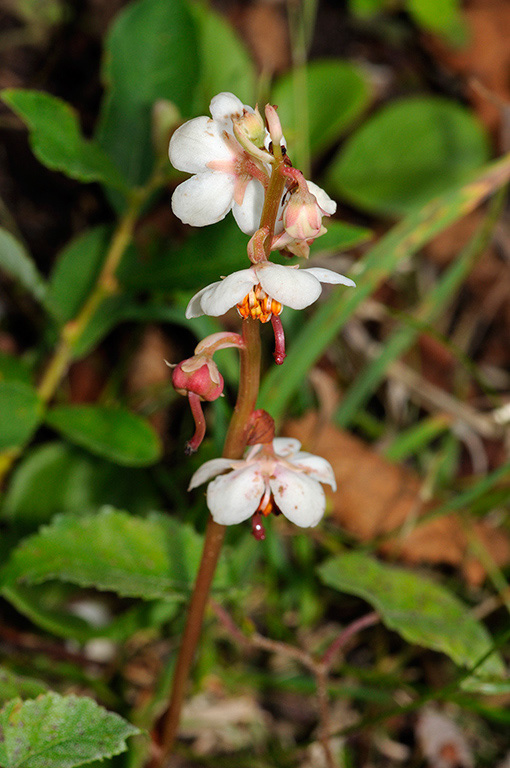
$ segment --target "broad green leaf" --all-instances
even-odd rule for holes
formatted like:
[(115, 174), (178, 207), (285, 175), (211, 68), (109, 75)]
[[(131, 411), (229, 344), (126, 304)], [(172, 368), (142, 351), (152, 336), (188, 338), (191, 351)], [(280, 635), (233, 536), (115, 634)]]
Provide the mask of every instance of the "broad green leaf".
[(25, 123), (29, 130), (32, 150), (41, 163), (53, 170), (60, 171), (73, 178), (85, 182), (101, 182), (122, 191), (126, 191), (126, 183), (112, 161), (100, 146), (92, 140), (85, 139), (81, 133), (77, 116), (73, 109), (65, 102), (45, 92), (19, 89), (5, 89), (0, 95), (3, 100)]
[(68, 243), (58, 255), (49, 280), (47, 300), (48, 306), (61, 323), (65, 323), (75, 317), (94, 286), (104, 260), (108, 247), (111, 231), (110, 227), (101, 225), (82, 233)]
[(482, 126), (466, 108), (452, 101), (437, 97), (411, 97), (389, 104), (368, 120), (345, 144), (332, 162), (327, 178), (332, 190), (355, 205), (374, 213), (396, 216), (407, 214), (439, 194), (466, 182), (474, 170), (488, 159), (488, 141)]
[(141, 731), (118, 715), (107, 711), (90, 698), (71, 695), (61, 696), (55, 693), (48, 693), (35, 699), (22, 702), (19, 698), (8, 702), (0, 712), (0, 765), (4, 768), (70, 768), (118, 754), (127, 749), (126, 739)]
[(30, 385), (20, 381), (0, 381), (0, 451), (22, 447), (31, 437), (42, 418), (42, 404), (36, 392)]
[(68, 604), (54, 601), (55, 586), (76, 589), (59, 581), (50, 583), (27, 586), (21, 583), (2, 586), (1, 594), (17, 611), (25, 616), (33, 623), (52, 635), (75, 640), (82, 644), (99, 635), (103, 637), (106, 633), (100, 632), (82, 618), (71, 613)]
[(33, 698), (45, 692), (48, 688), (41, 681), (22, 675), (16, 673), (4, 666), (0, 666), (0, 707), (9, 700), (17, 697), (26, 698)]
[(356, 265), (356, 272), (352, 275), (358, 286), (354, 289), (339, 288), (333, 291), (330, 297), (303, 326), (302, 330), (289, 349), (284, 365), (274, 367), (264, 379), (259, 400), (275, 419), (282, 418), (286, 406), (302, 385), (303, 375), (309, 370), (367, 296), (371, 295), (392, 272), (402, 260), (408, 258), (449, 225), (471, 211), (492, 192), (505, 184), (510, 179), (510, 154), (500, 160), (486, 167), (471, 182), (456, 190), (445, 193), (422, 209), (412, 213), (387, 233)]
[(184, 115), (189, 115), (193, 101), (194, 89), (198, 79), (197, 39), (194, 22), (186, 4), (181, 0), (138, 0), (126, 6), (118, 15), (107, 37), (103, 71), (103, 76), (106, 92), (102, 105), (97, 137), (102, 146), (114, 159), (132, 184), (141, 184), (147, 179), (154, 165), (154, 154), (151, 139), (151, 115), (154, 102), (160, 98), (173, 101)]
[(36, 528), (43, 523), (47, 523), (56, 513), (86, 514), (106, 504), (127, 510), (132, 513), (142, 514), (159, 507), (161, 500), (147, 471), (143, 469), (122, 467), (103, 460), (68, 443), (52, 442), (33, 448), (18, 464), (2, 499), (1, 516), (12, 520), (18, 529)]
[(243, 44), (231, 26), (222, 15), (214, 11), (212, 7), (190, 2), (189, 7), (197, 23), (197, 30), (199, 41), (199, 54), (201, 63), (200, 74), (194, 105), (196, 114), (208, 114), (209, 104), (213, 96), (223, 91), (232, 92), (247, 105), (254, 105), (256, 75), (254, 65)]
[(20, 381), (27, 384), (30, 384), (32, 378), (30, 369), (23, 359), (8, 354), (4, 352), (0, 351), (0, 381), (9, 381), (13, 380)]
[[(106, 508), (99, 513), (78, 518), (73, 516), (59, 516), (48, 526), (42, 527), (38, 533), (24, 540), (14, 551), (1, 573), (2, 588), (8, 591), (11, 586), (30, 585), (56, 579), (82, 586), (112, 591), (122, 596), (151, 600), (159, 598), (183, 600), (189, 593), (199, 564), (203, 538), (190, 527), (162, 514), (153, 514), (146, 518), (138, 518), (110, 508)], [(224, 588), (229, 582), (225, 563), (219, 566), (215, 579), (215, 587)]]
[(162, 450), (159, 438), (149, 423), (140, 416), (122, 408), (82, 405), (53, 407), (46, 415), (46, 422), (72, 442), (104, 458), (122, 465), (131, 466), (144, 466), (152, 464), (159, 460)]
[(16, 281), (20, 283), (24, 288), (32, 294), (37, 301), (43, 302), (46, 294), (46, 283), (39, 273), (35, 264), (23, 245), (7, 230), (0, 228), (0, 271), (3, 271)]
[(407, 9), (417, 23), (426, 29), (436, 33), (440, 33), (448, 37), (451, 43), (458, 45), (464, 44), (467, 40), (467, 29), (462, 17), (460, 0), (407, 0)]
[(316, 240), (312, 247), (313, 251), (313, 255), (320, 252), (336, 252), (349, 249), (359, 245), (371, 239), (372, 233), (369, 229), (345, 222), (335, 220), (325, 219), (326, 233)]
[[(384, 623), (408, 641), (446, 654), (458, 665), (471, 668), (493, 648), (493, 641), (485, 627), (472, 616), (468, 607), (442, 586), (424, 577), (407, 570), (385, 564), (364, 553), (352, 552), (331, 558), (321, 565), (318, 571), (323, 582), (337, 590), (363, 598), (376, 609)], [(477, 685), (488, 692), (492, 683), (501, 683), (505, 675), (505, 668), (499, 654), (493, 652), (476, 671)]]
[(278, 107), (278, 114), (287, 140), (291, 149), (295, 140), (299, 138), (303, 123), (303, 111), (306, 110), (308, 122), (308, 137), (311, 154), (314, 155), (324, 151), (337, 141), (344, 132), (349, 129), (367, 106), (370, 98), (369, 84), (361, 69), (355, 65), (339, 59), (317, 60), (307, 65), (304, 79), (307, 103), (304, 105), (299, 102), (299, 94), (295, 90), (295, 84), (300, 72), (288, 73), (279, 79), (273, 89), (271, 99)]
[(135, 290), (165, 290), (173, 293), (177, 290), (197, 290), (231, 272), (246, 267), (248, 236), (242, 233), (230, 214), (227, 218), (213, 226), (193, 229), (181, 245), (165, 244), (146, 252), (133, 250), (125, 254), (117, 274), (120, 282), (128, 288)]

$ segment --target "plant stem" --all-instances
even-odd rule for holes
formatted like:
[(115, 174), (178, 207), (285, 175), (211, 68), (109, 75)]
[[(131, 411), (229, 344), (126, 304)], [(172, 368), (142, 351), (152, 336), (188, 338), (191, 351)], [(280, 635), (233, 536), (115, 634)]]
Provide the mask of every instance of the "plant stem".
[[(135, 225), (143, 205), (153, 191), (159, 187), (164, 181), (159, 165), (146, 186), (132, 192), (127, 210), (119, 221), (106, 256), (105, 261), (94, 287), (77, 316), (62, 328), (58, 344), (41, 377), (37, 390), (39, 396), (45, 405), (49, 403), (71, 363), (76, 346), (103, 300), (118, 290), (115, 274), (124, 253), (132, 238)], [(0, 485), (20, 453), (20, 448), (0, 453)]]
[[(172, 751), (177, 733), (186, 686), (201, 631), (206, 606), (225, 534), (226, 527), (217, 523), (210, 517), (207, 526), (202, 556), (188, 610), (187, 619), (181, 642), (175, 670), (169, 706), (162, 720), (163, 737), (161, 752), (155, 764), (162, 767)], [(224, 458), (238, 459), (242, 457), (246, 444), (246, 439), (250, 416), (255, 407), (259, 389), (260, 361), (261, 347), (258, 321), (248, 318), (242, 323), (244, 347), (240, 349), (240, 382), (237, 400), (225, 442), (223, 453)]]

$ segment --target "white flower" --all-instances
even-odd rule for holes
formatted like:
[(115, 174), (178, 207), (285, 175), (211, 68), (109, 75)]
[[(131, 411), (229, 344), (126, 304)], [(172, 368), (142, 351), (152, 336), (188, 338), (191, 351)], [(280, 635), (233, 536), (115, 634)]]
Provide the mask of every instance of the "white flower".
[[(176, 216), (186, 223), (195, 226), (204, 226), (220, 221), (232, 210), (234, 217), (242, 231), (251, 234), (258, 226), (257, 212), (262, 210), (264, 195), (263, 183), (255, 177), (262, 179), (268, 176), (269, 164), (266, 168), (261, 159), (247, 153), (234, 136), (234, 121), (241, 121), (244, 115), (255, 116), (254, 109), (243, 105), (237, 97), (230, 93), (220, 93), (212, 99), (210, 106), (212, 118), (201, 116), (186, 122), (175, 131), (170, 141), (169, 152), (170, 161), (176, 169), (194, 174), (191, 178), (180, 184), (173, 193), (172, 208)], [(267, 161), (271, 159), (269, 153), (259, 149), (261, 157), (267, 156)]]
[(342, 284), (348, 286), (356, 286), (352, 280), (340, 274), (324, 268), (314, 267), (306, 269), (299, 269), (295, 266), (286, 266), (264, 261), (245, 269), (235, 272), (225, 278), (206, 287), (193, 296), (186, 309), (186, 318), (193, 318), (204, 314), (212, 316), (220, 316), (237, 304), (241, 315), (256, 317), (265, 322), (274, 314), (280, 314), (283, 305), (296, 309), (302, 309), (313, 303), (320, 295), (322, 291), (321, 283)]
[(301, 527), (316, 526), (325, 512), (325, 495), (321, 483), (329, 484), (336, 491), (336, 483), (331, 465), (324, 459), (309, 453), (300, 451), (301, 445), (298, 440), (291, 438), (277, 438), (268, 444), (255, 445), (248, 450), (244, 460), (235, 460), (220, 458), (205, 462), (192, 476), (189, 489), (193, 489), (214, 477), (207, 487), (207, 504), (214, 520), (221, 525), (229, 525), (241, 522), (257, 514), (268, 515), (271, 511), (281, 512), (292, 522)]

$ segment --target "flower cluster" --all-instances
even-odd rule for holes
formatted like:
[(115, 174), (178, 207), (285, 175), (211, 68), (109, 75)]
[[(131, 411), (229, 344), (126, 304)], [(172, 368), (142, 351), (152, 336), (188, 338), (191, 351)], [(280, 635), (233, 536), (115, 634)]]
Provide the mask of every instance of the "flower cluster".
[[(186, 309), (187, 319), (202, 315), (221, 316), (234, 306), (242, 318), (273, 324), (275, 339), (275, 362), (282, 365), (285, 358), (285, 340), (280, 315), (284, 306), (302, 310), (320, 297), (323, 283), (354, 286), (353, 280), (328, 269), (316, 267), (300, 269), (298, 265), (281, 265), (269, 260), (273, 251), (308, 258), (311, 243), (327, 231), (322, 220), (336, 212), (336, 203), (319, 187), (306, 179), (288, 158), (281, 126), (275, 107), (266, 104), (263, 118), (259, 110), (246, 106), (232, 93), (220, 93), (212, 99), (210, 106), (211, 117), (201, 116), (188, 121), (175, 131), (170, 141), (169, 156), (175, 168), (193, 175), (174, 189), (171, 209), (183, 222), (195, 226), (205, 226), (222, 220), (231, 211), (240, 229), (251, 237), (247, 249), (251, 265), (205, 287), (192, 297)], [(283, 514), (298, 525), (305, 527), (317, 524), (324, 511), (324, 494), (320, 482), (335, 486), (332, 469), (325, 460), (300, 451), (297, 441), (273, 439), (271, 434), (267, 441), (251, 447), (244, 460), (216, 459), (205, 463), (193, 476), (190, 489), (218, 475), (208, 486), (207, 499), (214, 521), (225, 525), (252, 518), (255, 537), (263, 538), (261, 519), (272, 511)], [(196, 433), (187, 446), (190, 452), (198, 448), (205, 430), (200, 401), (216, 399), (222, 393), (223, 381), (211, 356), (220, 346), (242, 346), (242, 337), (230, 334), (229, 341), (210, 337), (198, 346), (193, 357), (175, 367), (173, 378), (175, 388), (188, 395), (196, 424)]]

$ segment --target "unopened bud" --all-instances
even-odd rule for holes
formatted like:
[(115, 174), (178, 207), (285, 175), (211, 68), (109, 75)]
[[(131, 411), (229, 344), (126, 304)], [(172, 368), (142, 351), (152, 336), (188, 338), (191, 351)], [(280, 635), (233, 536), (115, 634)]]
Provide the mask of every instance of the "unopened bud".
[(322, 212), (314, 195), (309, 192), (303, 192), (301, 188), (292, 193), (284, 211), (283, 218), (285, 231), (295, 240), (309, 240), (318, 236), (322, 226)]
[(198, 395), (201, 400), (212, 401), (220, 397), (223, 391), (224, 381), (215, 363), (209, 358), (203, 355), (197, 355), (178, 364), (174, 369), (172, 376), (172, 383), (174, 387), (180, 394), (187, 395), (191, 393)]
[(242, 117), (236, 119), (235, 122), (240, 132), (252, 143), (259, 148), (263, 148), (266, 133), (263, 120), (257, 106), (253, 113), (245, 109)]

